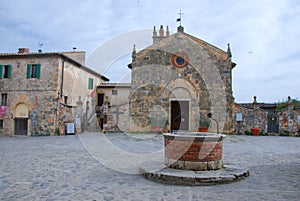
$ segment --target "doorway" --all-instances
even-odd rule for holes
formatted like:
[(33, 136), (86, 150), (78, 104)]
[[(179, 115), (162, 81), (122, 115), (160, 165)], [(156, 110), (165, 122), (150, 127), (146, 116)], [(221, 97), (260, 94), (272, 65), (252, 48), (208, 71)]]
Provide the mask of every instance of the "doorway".
[(28, 118), (18, 118), (16, 119), (15, 120), (15, 135), (23, 135), (27, 136), (28, 130)]
[(268, 128), (267, 132), (270, 133), (279, 133), (279, 129), (278, 116), (277, 114), (269, 112), (268, 115)]
[(183, 101), (173, 100), (175, 101), (171, 101), (171, 130), (189, 130), (189, 101)]

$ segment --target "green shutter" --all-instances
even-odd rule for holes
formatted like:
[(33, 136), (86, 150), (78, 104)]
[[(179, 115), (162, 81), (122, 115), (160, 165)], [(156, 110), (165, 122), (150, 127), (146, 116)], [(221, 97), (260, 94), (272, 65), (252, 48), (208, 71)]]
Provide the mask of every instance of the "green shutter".
[(31, 70), (31, 64), (27, 64), (27, 71), (26, 78), (30, 78)]
[(8, 74), (7, 78), (10, 78), (11, 76), (11, 65), (8, 65)]
[(89, 78), (88, 83), (88, 89), (93, 89), (93, 79), (91, 78)]
[(1, 64), (0, 66), (0, 80), (2, 77), (2, 68), (3, 68)]
[(36, 78), (40, 79), (38, 78), (40, 78), (41, 70), (41, 64), (37, 64), (36, 74)]

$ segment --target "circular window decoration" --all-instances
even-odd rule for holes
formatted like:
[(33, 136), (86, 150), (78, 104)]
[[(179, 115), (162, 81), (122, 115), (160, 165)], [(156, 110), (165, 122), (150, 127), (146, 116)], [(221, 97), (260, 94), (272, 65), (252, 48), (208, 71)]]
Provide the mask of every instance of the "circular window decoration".
[(172, 59), (172, 63), (175, 67), (179, 68), (183, 68), (183, 67), (187, 66), (188, 62), (188, 58), (187, 54), (186, 54), (182, 52), (178, 52), (174, 54), (173, 53)]

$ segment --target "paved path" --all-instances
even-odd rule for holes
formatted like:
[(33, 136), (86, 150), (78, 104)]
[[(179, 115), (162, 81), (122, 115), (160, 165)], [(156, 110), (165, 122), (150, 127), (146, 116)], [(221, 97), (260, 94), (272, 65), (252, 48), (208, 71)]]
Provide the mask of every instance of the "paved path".
[(141, 175), (136, 174), (139, 164), (148, 158), (158, 161), (161, 157), (163, 144), (161, 135), (134, 135), (114, 134), (86, 133), (78, 136), (50, 137), (0, 137), (0, 200), (88, 200), (92, 201), (113, 200), (131, 200), (142, 201), (191, 200), (228, 200), (232, 201), (239, 200), (299, 200), (300, 194), (300, 138), (284, 137), (272, 137), (230, 136), (225, 139), (224, 146), (224, 159), (225, 163), (241, 164), (250, 170), (250, 178), (231, 184), (203, 187), (174, 186), (157, 183), (145, 179)]

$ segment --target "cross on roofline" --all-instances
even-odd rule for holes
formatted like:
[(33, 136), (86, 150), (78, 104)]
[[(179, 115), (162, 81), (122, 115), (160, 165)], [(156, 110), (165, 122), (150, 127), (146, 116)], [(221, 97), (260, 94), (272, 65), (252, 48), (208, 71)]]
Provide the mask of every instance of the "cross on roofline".
[(181, 9), (179, 13), (178, 12), (179, 18), (178, 17), (176, 21), (179, 22), (180, 22), (180, 27), (181, 25), (181, 20), (183, 14), (185, 14), (181, 12)]

